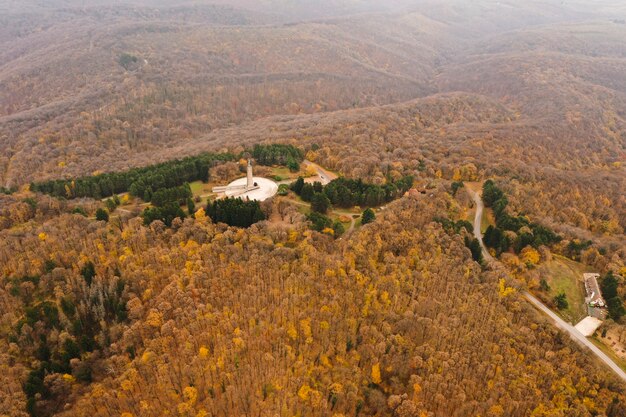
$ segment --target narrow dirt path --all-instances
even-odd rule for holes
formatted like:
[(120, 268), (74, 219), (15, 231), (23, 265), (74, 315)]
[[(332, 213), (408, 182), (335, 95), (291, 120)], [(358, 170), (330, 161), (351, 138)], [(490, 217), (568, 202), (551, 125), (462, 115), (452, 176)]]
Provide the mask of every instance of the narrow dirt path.
[(482, 218), (484, 210), (484, 204), (480, 195), (475, 191), (469, 188), (466, 188), (476, 205), (476, 210), (474, 222), (473, 227), (473, 231), (475, 238), (479, 241), (483, 254), (484, 259), (489, 263), (496, 262), (494, 258), (489, 252), (484, 244), (483, 239), (481, 228), (482, 222)]

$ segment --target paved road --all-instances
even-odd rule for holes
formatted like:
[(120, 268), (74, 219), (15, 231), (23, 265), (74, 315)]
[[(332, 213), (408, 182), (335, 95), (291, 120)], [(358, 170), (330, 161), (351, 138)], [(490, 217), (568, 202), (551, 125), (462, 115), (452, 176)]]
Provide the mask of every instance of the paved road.
[(337, 178), (337, 175), (326, 170), (317, 164), (312, 162), (308, 160), (304, 160), (302, 165), (309, 166), (313, 166), (316, 170), (318, 174), (320, 181), (322, 185), (326, 185), (332, 181), (333, 180)]
[(535, 297), (527, 292), (523, 292), (524, 297), (536, 307), (550, 317), (554, 322), (557, 327), (569, 333), (572, 338), (589, 349), (601, 360), (613, 370), (622, 380), (626, 382), (626, 373), (616, 363), (578, 331), (575, 327), (563, 320)]
[[(589, 349), (596, 357), (602, 361), (618, 375), (622, 380), (626, 382), (626, 373), (610, 358), (595, 345), (584, 336), (573, 326), (562, 319), (535, 297), (526, 291), (521, 293), (531, 304), (551, 318), (556, 326), (569, 334), (571, 338)], [(485, 260), (490, 263), (496, 263), (499, 262), (490, 255), (483, 242), (481, 229), (482, 217), (484, 207), (482, 199), (478, 193), (466, 187), (476, 204), (476, 215), (474, 221), (474, 236), (479, 240)]]

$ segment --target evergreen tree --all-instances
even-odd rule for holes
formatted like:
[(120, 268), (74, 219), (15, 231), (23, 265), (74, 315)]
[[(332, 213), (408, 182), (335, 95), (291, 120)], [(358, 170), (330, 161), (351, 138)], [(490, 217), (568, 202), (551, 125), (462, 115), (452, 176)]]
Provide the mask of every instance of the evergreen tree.
[(609, 299), (618, 296), (618, 285), (619, 285), (618, 281), (611, 271), (609, 271), (606, 276), (602, 279), (600, 283), (600, 287), (603, 297), (608, 300)]
[(304, 178), (300, 176), (292, 185), (292, 190), (298, 195), (300, 195), (303, 187), (305, 185)]
[(607, 300), (607, 305), (609, 316), (614, 320), (619, 322), (620, 318), (626, 314), (626, 308), (624, 307), (622, 299), (618, 296), (616, 296)]
[(258, 201), (245, 201), (240, 198), (226, 198), (207, 203), (206, 214), (215, 222), (220, 222), (225, 223), (231, 226), (247, 228), (253, 224), (266, 219), (265, 213), (261, 209), (260, 205)]
[(311, 221), (311, 229), (316, 231), (321, 232), (325, 229), (331, 227), (333, 224), (332, 220), (326, 216), (320, 213), (316, 212), (312, 212), (307, 215), (307, 220)]
[(208, 181), (208, 170), (215, 163), (234, 160), (234, 154), (220, 154), (204, 153), (199, 155), (148, 166), (140, 168), (134, 168), (124, 172), (108, 173), (66, 180), (54, 180), (30, 184), (32, 191), (45, 193), (61, 198), (76, 198), (85, 197), (100, 198), (104, 196), (113, 196), (120, 193), (127, 192), (146, 201), (151, 201), (151, 194), (161, 189), (178, 187), (190, 182), (200, 180), (204, 182)]
[(115, 204), (114, 200), (110, 198), (106, 200), (105, 203), (109, 212), (113, 212), (117, 207), (117, 204)]
[(277, 194), (281, 196), (285, 196), (288, 195), (289, 191), (289, 186), (286, 184), (282, 184), (280, 185), (279, 185)]
[(264, 165), (285, 165), (294, 171), (299, 170), (299, 164), (304, 158), (304, 152), (292, 145), (276, 144), (264, 145), (256, 144), (250, 152), (250, 153), (257, 163)]
[(381, 205), (403, 195), (413, 185), (413, 177), (408, 176), (392, 183), (388, 183), (383, 186), (365, 183), (359, 179), (356, 180), (343, 178), (339, 178), (332, 181), (324, 187), (324, 192), (329, 198), (332, 204), (341, 207), (352, 207), (356, 205), (373, 207)]
[(473, 260), (479, 263), (483, 262), (482, 248), (481, 250), (480, 242), (475, 238), (471, 238), (467, 236), (465, 238), (465, 245), (470, 249), (472, 256)]
[(488, 207), (492, 207), (495, 202), (503, 197), (503, 193), (495, 184), (493, 180), (489, 179), (483, 185), (483, 192), (482, 197), (484, 204)]
[(186, 216), (184, 212), (178, 203), (174, 202), (169, 202), (160, 207), (150, 207), (146, 208), (142, 214), (143, 219), (145, 225), (149, 225), (154, 221), (159, 220), (163, 221), (168, 227), (171, 226), (172, 222), (175, 218), (180, 218), (184, 219)]
[(559, 310), (563, 310), (568, 308), (569, 304), (567, 300), (567, 297), (565, 293), (562, 292), (553, 298), (553, 301), (556, 306)]
[(305, 183), (302, 188), (300, 195), (300, 196), (304, 202), (310, 202), (313, 197), (315, 192), (314, 191), (313, 187), (311, 184)]
[(451, 186), (452, 194), (454, 196), (455, 196), (459, 189), (463, 188), (464, 186), (464, 185), (463, 181), (456, 181), (458, 182), (453, 182)]
[(85, 264), (81, 270), (81, 274), (88, 286), (90, 286), (96, 274), (95, 272), (95, 268), (94, 264), (90, 261)]
[(73, 214), (79, 214), (83, 216), (83, 217), (87, 217), (87, 213), (83, 207), (81, 206), (76, 206), (72, 211)]
[(103, 221), (108, 222), (109, 220), (109, 214), (105, 209), (99, 208), (98, 208), (96, 212), (96, 220), (99, 221)]
[(300, 165), (296, 159), (292, 158), (290, 158), (287, 162), (286, 167), (292, 172), (298, 172), (300, 169)]
[(195, 204), (192, 198), (190, 197), (188, 198), (187, 199), (187, 203), (186, 203), (189, 215), (193, 215), (195, 212)]
[(316, 212), (323, 214), (327, 213), (330, 207), (330, 201), (324, 193), (319, 192), (314, 194), (311, 200), (311, 209)]
[(335, 221), (337, 222), (334, 222), (332, 227), (334, 231), (334, 236), (337, 237), (338, 237), (342, 236), (345, 232), (345, 228), (343, 224), (339, 221)]
[(618, 321), (622, 316), (626, 314), (626, 309), (620, 296), (619, 295), (618, 290), (619, 282), (613, 273), (610, 270), (605, 277), (601, 280), (600, 285), (601, 292), (607, 303), (609, 315), (613, 320)]
[(376, 217), (375, 212), (370, 208), (368, 208), (362, 212), (361, 224), (363, 225), (368, 224), (374, 221)]

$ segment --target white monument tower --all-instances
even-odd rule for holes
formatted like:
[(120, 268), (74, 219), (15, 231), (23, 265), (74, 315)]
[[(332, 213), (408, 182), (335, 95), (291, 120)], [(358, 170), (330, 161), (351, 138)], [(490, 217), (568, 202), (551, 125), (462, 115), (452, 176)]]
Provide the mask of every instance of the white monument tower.
[(254, 186), (253, 173), (252, 164), (250, 159), (248, 159), (247, 170), (247, 179), (246, 188), (247, 190), (251, 190)]
[(262, 201), (275, 195), (278, 189), (278, 185), (270, 179), (253, 176), (253, 170), (252, 161), (249, 159), (247, 164), (246, 177), (234, 181), (227, 186), (214, 187), (212, 191), (226, 197), (238, 197), (246, 199)]

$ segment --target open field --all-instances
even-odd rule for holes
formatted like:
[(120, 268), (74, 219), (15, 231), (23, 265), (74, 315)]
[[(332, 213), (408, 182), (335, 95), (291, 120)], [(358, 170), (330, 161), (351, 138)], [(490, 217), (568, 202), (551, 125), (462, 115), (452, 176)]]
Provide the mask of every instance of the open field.
[(351, 224), (351, 217), (341, 214), (339, 214), (335, 212), (331, 212), (331, 219), (334, 221), (340, 221), (346, 229), (347, 231), (350, 226)]
[(620, 343), (620, 336), (621, 328), (614, 326), (610, 326), (610, 327), (603, 338), (601, 332), (598, 336), (598, 340), (605, 344), (605, 345), (615, 353), (615, 355), (619, 357), (624, 364), (626, 364), (626, 344), (622, 335)]
[(594, 336), (594, 337), (587, 338), (608, 356), (618, 365), (624, 370), (626, 371), (626, 360), (623, 356), (619, 356), (599, 338)]
[(541, 265), (537, 269), (540, 275), (541, 279), (545, 279), (550, 287), (548, 294), (540, 293), (544, 298), (550, 301), (557, 295), (562, 292), (566, 294), (569, 307), (565, 310), (556, 312), (574, 325), (587, 315), (587, 309), (585, 303), (585, 296), (584, 285), (582, 279), (582, 274), (590, 269), (582, 264), (560, 256), (555, 255), (552, 260)]
[[(347, 209), (342, 208), (336, 209), (331, 208), (326, 215), (334, 221), (340, 221), (343, 225), (346, 232), (356, 230), (361, 227), (361, 218), (362, 210), (358, 207), (354, 207)], [(302, 214), (307, 215), (311, 213), (310, 204), (304, 201), (292, 192), (287, 197), (282, 197), (292, 202), (297, 206), (297, 210)], [(381, 208), (372, 208), (378, 213), (381, 211)]]
[(208, 194), (212, 192), (211, 190), (212, 190), (213, 185), (206, 183), (201, 182), (203, 181), (197, 181), (190, 183), (191, 190), (194, 195), (200, 195), (200, 196)]
[(292, 172), (289, 168), (280, 166), (276, 166), (271, 168), (271, 176), (278, 180), (277, 176), (281, 179), (278, 181), (294, 180), (304, 173), (300, 172)]

